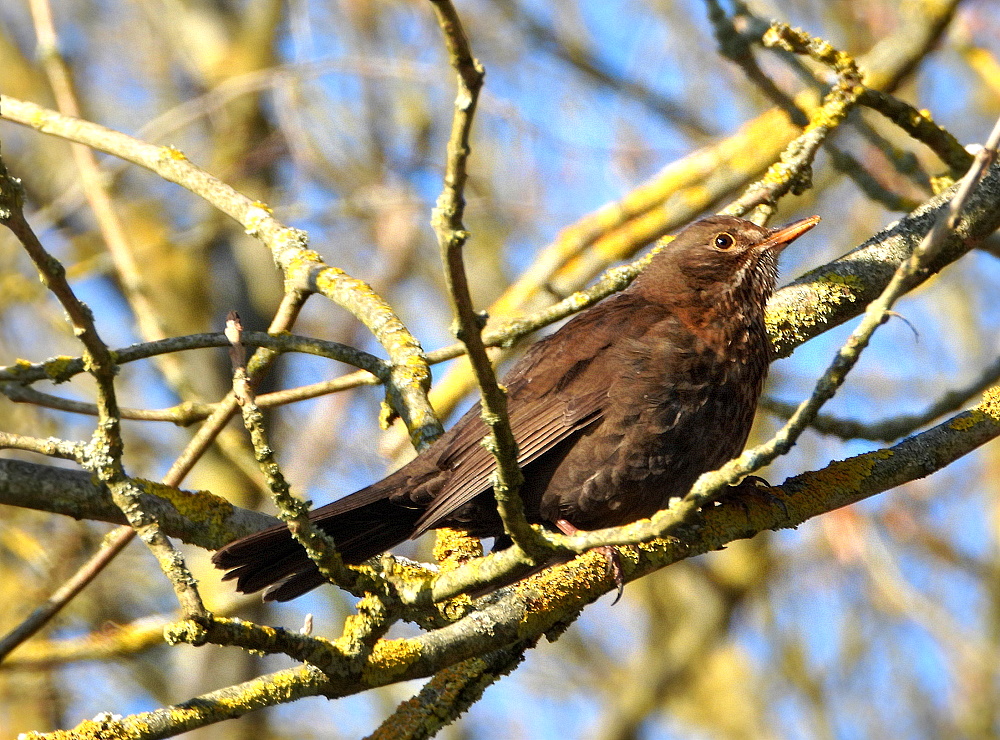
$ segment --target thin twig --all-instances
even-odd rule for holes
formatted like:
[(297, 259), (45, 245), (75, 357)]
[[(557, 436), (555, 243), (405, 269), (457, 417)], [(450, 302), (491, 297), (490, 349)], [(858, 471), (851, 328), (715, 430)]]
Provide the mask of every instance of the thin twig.
[(14, 449), (33, 452), (55, 458), (79, 461), (85, 457), (87, 451), (84, 444), (77, 442), (72, 442), (51, 437), (44, 439), (0, 431), (0, 449)]
[(705, 123), (695, 114), (691, 112), (693, 106), (683, 106), (636, 79), (624, 75), (579, 42), (569, 38), (546, 25), (531, 13), (526, 7), (517, 5), (511, 0), (494, 0), (494, 4), (512, 21), (522, 26), (526, 33), (556, 57), (575, 67), (579, 72), (617, 95), (629, 97), (672, 124), (692, 138), (703, 139), (711, 135)]
[(177, 183), (241, 224), (245, 231), (263, 242), (284, 274), (286, 289), (307, 294), (317, 292), (347, 309), (363, 323), (386, 350), (391, 362), (390, 382), (386, 386), (389, 403), (405, 422), (414, 446), (420, 450), (441, 434), (442, 428), (427, 397), (430, 375), (420, 344), (388, 304), (365, 283), (322, 261), (317, 253), (308, 249), (308, 236), (303, 231), (286, 226), (275, 219), (266, 204), (252, 200), (193, 164), (179, 151), (171, 147), (155, 146), (91, 122), (69, 118), (51, 110), (0, 94), (0, 116), (71, 141), (82, 143), (144, 167), (170, 182)]
[[(140, 331), (147, 340), (153, 341), (165, 338), (167, 333), (150, 295), (149, 287), (137, 262), (125, 228), (114, 206), (102, 173), (91, 148), (71, 142), (70, 147), (80, 176), (79, 182), (116, 269), (124, 295), (131, 308)], [(49, 0), (30, 0), (29, 4), (37, 36), (39, 56), (53, 91), (60, 113), (77, 118), (81, 117), (82, 113), (67, 65), (59, 50), (59, 42)], [(190, 385), (183, 368), (176, 358), (167, 356), (159, 359), (158, 364), (168, 382), (184, 396)]]
[(42, 604), (34, 609), (30, 615), (0, 640), (0, 663), (14, 649), (35, 634), (57, 614), (115, 558), (134, 537), (135, 531), (131, 526), (123, 526), (113, 531), (109, 536), (105, 537), (99, 549), (69, 578)]
[[(391, 373), (387, 362), (365, 351), (337, 342), (286, 333), (275, 334), (256, 331), (248, 331), (243, 334), (243, 344), (280, 352), (298, 352), (333, 359), (366, 371), (383, 381)], [(170, 352), (230, 346), (223, 331), (173, 337), (162, 340), (132, 345), (112, 352), (115, 362), (120, 365)], [(39, 363), (28, 363), (21, 361), (6, 367), (0, 367), (0, 382), (7, 381), (22, 383), (46, 380), (58, 383), (66, 381), (86, 370), (83, 358), (58, 357)]]
[(858, 99), (858, 104), (867, 107), (880, 113), (898, 126), (914, 139), (923, 143), (933, 151), (949, 168), (953, 177), (961, 177), (973, 163), (974, 158), (951, 133), (934, 122), (928, 112), (918, 110), (912, 106), (887, 93), (865, 87)]
[[(750, 14), (744, 4), (737, 4), (736, 16), (728, 16), (717, 0), (706, 0), (709, 10), (709, 18), (713, 25), (721, 54), (741, 67), (748, 80), (756, 86), (773, 103), (786, 112), (795, 125), (805, 127), (809, 121), (807, 113), (796, 104), (796, 99), (781, 89), (761, 68), (754, 57), (751, 42), (759, 41), (768, 29), (768, 24)], [(871, 199), (886, 206), (890, 210), (909, 211), (916, 207), (916, 203), (912, 203), (883, 187), (854, 156), (838, 148), (828, 139), (822, 143), (834, 166), (853, 180), (858, 187)], [(818, 84), (813, 75), (800, 63), (795, 55), (789, 52), (782, 53), (793, 70), (814, 84)], [(858, 118), (853, 123), (866, 136), (871, 135), (870, 127)], [(742, 32), (736, 27), (737, 22), (750, 27)]]
[(364, 740), (425, 740), (435, 736), (440, 729), (454, 721), (480, 699), (485, 689), (511, 672), (524, 660), (524, 654), (532, 646), (528, 640), (494, 651), (482, 656), (474, 657), (439, 671), (424, 685), (415, 697), (401, 702), (393, 713), (387, 717), (373, 733)]
[(465, 346), (474, 370), (481, 394), (482, 419), (490, 431), (484, 443), (494, 456), (497, 464), (493, 485), (498, 510), (506, 532), (529, 554), (540, 557), (549, 550), (545, 541), (527, 522), (518, 490), (523, 480), (518, 464), (517, 445), (510, 428), (505, 392), (500, 389), (482, 339), (480, 322), (473, 306), (464, 265), (462, 249), (468, 236), (463, 224), (464, 196), (470, 136), (478, 95), (485, 73), (480, 63), (473, 56), (459, 18), (450, 0), (431, 0), (444, 36), (451, 64), (457, 73), (458, 85), (447, 155), (444, 185), (431, 219), (441, 248), (444, 269), (458, 329), (456, 333)]
[(324, 578), (348, 590), (352, 590), (357, 580), (357, 572), (346, 566), (338, 553), (333, 539), (320, 530), (308, 516), (309, 504), (292, 495), (287, 480), (281, 471), (268, 440), (263, 415), (255, 403), (251, 380), (247, 370), (245, 349), (242, 342), (242, 325), (236, 312), (231, 311), (227, 318), (225, 334), (230, 343), (230, 355), (233, 367), (233, 395), (242, 413), (244, 425), (250, 436), (256, 459), (279, 512), (279, 516), (287, 525), (293, 537), (301, 544)]
[[(211, 414), (199, 429), (164, 477), (165, 484), (178, 487), (197, 460), (201, 458), (212, 442), (218, 436), (239, 409), (234, 395), (231, 391), (224, 399), (216, 404)], [(285, 293), (277, 312), (268, 329), (269, 333), (279, 334), (290, 330), (308, 296), (305, 292), (292, 290)], [(257, 350), (248, 362), (248, 371), (254, 382), (265, 373), (277, 356), (274, 350), (262, 348)]]
[(764, 35), (763, 42), (766, 46), (775, 46), (791, 52), (808, 55), (830, 67), (838, 77), (838, 81), (824, 97), (822, 105), (810, 114), (809, 123), (801, 134), (784, 149), (778, 162), (772, 165), (762, 179), (748, 188), (742, 196), (724, 209), (723, 213), (742, 216), (753, 208), (759, 213), (750, 220), (760, 220), (770, 214), (779, 199), (788, 193), (800, 194), (811, 186), (812, 164), (817, 152), (831, 134), (853, 108), (861, 91), (861, 74), (854, 60), (846, 54), (838, 51), (821, 39), (814, 38), (799, 29), (792, 29), (785, 24), (774, 22)]
[[(45, 605), (34, 612), (2, 642), (8, 652), (36, 632), (55, 616), (115, 558), (133, 538), (136, 532), (132, 526), (121, 526), (107, 536), (104, 545), (59, 588), (47, 601)], [(202, 426), (164, 477), (163, 482), (170, 487), (178, 487), (193, 465), (205, 452), (235, 412), (236, 406), (230, 393), (230, 405), (223, 402), (218, 405), (206, 424)], [(269, 330), (276, 333), (286, 332), (291, 328), (307, 296), (299, 291), (291, 290), (285, 294)], [(276, 355), (273, 351), (260, 349), (250, 362), (254, 373), (263, 373)]]
[[(66, 278), (64, 266), (46, 251), (23, 215), (23, 198), (19, 182), (10, 176), (0, 160), (0, 221), (16, 235), (35, 264), (43, 282), (56, 297), (65, 310), (74, 332), (85, 348), (84, 360), (88, 370), (96, 381), (97, 393), (98, 420), (87, 455), (78, 461), (107, 485), (116, 503), (122, 510), (134, 530), (142, 532), (144, 540), (170, 581), (186, 614), (192, 617), (203, 615), (205, 610), (191, 576), (178, 553), (163, 534), (155, 519), (146, 515), (139, 501), (139, 489), (125, 474), (122, 464), (123, 447), (114, 381), (116, 368), (112, 354), (99, 335), (90, 309), (77, 298)], [(34, 621), (36, 630), (43, 622)], [(57, 609), (50, 599), (50, 609)]]
[[(903, 415), (875, 422), (863, 422), (818, 414), (809, 425), (820, 433), (836, 436), (846, 440), (855, 439), (883, 442), (890, 442), (908, 435), (937, 418), (956, 410), (974, 397), (1000, 381), (1000, 358), (997, 358), (972, 381), (965, 386), (948, 391), (919, 413)], [(796, 405), (768, 398), (761, 400), (761, 408), (788, 419), (795, 412)]]
[[(259, 395), (256, 400), (260, 407), (283, 405), (365, 385), (379, 384), (390, 369), (385, 361), (346, 345), (283, 333), (267, 334), (251, 331), (244, 334), (245, 343), (280, 351), (300, 351), (326, 357), (368, 369), (310, 385)], [(626, 286), (649, 260), (647, 255), (630, 264), (610, 269), (589, 288), (573, 294), (555, 304), (526, 316), (504, 321), (483, 333), (485, 346), (510, 346), (519, 339), (583, 309)], [(11, 399), (76, 413), (96, 415), (96, 405), (56, 397), (23, 387), (23, 383), (45, 380), (63, 382), (85, 371), (82, 358), (57, 357), (40, 363), (20, 362), (0, 369), (0, 383), (8, 381), (0, 390)], [(117, 364), (123, 364), (147, 358), (159, 353), (227, 345), (223, 332), (169, 337), (162, 341), (137, 344), (113, 351)], [(121, 409), (122, 418), (146, 421), (165, 421), (184, 426), (208, 418), (218, 407), (217, 403), (184, 402), (176, 406), (159, 410)], [(428, 364), (435, 364), (462, 356), (467, 351), (463, 342), (456, 343), (424, 353)]]

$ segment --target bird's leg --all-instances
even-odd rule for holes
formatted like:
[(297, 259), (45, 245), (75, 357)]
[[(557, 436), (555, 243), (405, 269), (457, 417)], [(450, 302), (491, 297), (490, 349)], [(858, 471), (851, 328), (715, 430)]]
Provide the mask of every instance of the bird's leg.
[[(595, 549), (605, 556), (607, 563), (607, 572), (613, 579), (617, 588), (617, 595), (612, 605), (616, 604), (621, 599), (624, 589), (624, 579), (623, 570), (619, 553), (617, 549), (613, 546), (602, 546)], [(555, 521), (555, 525), (559, 531), (565, 535), (570, 536), (577, 534), (581, 531), (568, 521), (564, 519)]]

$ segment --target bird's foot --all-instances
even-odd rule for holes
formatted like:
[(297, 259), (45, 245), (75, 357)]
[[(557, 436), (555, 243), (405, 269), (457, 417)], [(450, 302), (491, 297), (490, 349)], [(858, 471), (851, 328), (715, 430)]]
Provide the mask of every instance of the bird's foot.
[[(624, 573), (620, 554), (617, 548), (613, 546), (602, 546), (594, 549), (605, 557), (607, 565), (606, 575), (612, 578), (617, 588), (617, 594), (611, 606), (618, 603), (624, 593)], [(556, 526), (564, 535), (571, 536), (581, 531), (565, 519), (556, 521)]]
[(612, 607), (619, 602), (623, 595), (624, 589), (624, 575), (620, 553), (617, 547), (611, 546), (603, 546), (595, 549), (606, 557), (606, 574), (612, 578), (616, 586), (617, 590), (616, 596), (612, 603)]
[(750, 519), (751, 502), (754, 498), (767, 506), (772, 506), (776, 505), (780, 507), (785, 517), (790, 517), (785, 501), (771, 492), (772, 486), (760, 476), (750, 475), (734, 486), (723, 492), (720, 498), (731, 500), (743, 509), (748, 519)]

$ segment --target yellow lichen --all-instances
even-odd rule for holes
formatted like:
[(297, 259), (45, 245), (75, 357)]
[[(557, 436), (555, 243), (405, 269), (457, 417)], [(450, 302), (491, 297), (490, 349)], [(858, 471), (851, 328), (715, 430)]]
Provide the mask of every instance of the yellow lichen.
[(845, 286), (856, 289), (862, 289), (864, 285), (860, 277), (854, 275), (835, 272), (830, 272), (820, 276), (818, 283), (820, 285), (831, 285)]
[(144, 492), (170, 502), (177, 511), (192, 521), (201, 523), (210, 522), (216, 524), (220, 524), (233, 515), (233, 505), (223, 498), (206, 491), (190, 492), (146, 480), (138, 480), (142, 487)]
[(380, 408), (378, 418), (379, 427), (384, 431), (388, 430), (398, 416), (393, 408), (387, 401), (383, 400), (380, 404)]
[(362, 673), (362, 677), (366, 682), (380, 684), (387, 683), (393, 678), (405, 672), (407, 668), (421, 657), (421, 642), (414, 639), (406, 639), (388, 640), (382, 639), (375, 644)]
[[(324, 266), (321, 272), (317, 275), (316, 280), (317, 287), (321, 289), (332, 287), (335, 282), (345, 277), (346, 273), (342, 269), (332, 266)], [(310, 263), (309, 268), (315, 265)]]
[[(321, 259), (318, 253), (312, 250), (301, 248), (297, 248), (294, 257), (288, 260), (285, 266), (286, 274), (286, 278), (291, 279), (297, 276), (297, 272), (304, 271), (309, 274), (320, 265)], [(325, 277), (325, 273), (332, 271), (343, 274), (343, 271), (338, 268), (325, 266), (321, 272), (316, 277), (317, 286), (322, 289), (322, 285), (330, 283), (330, 279)]]
[(986, 415), (996, 420), (1000, 420), (1000, 385), (996, 385), (989, 388), (984, 392), (982, 401), (977, 408)]
[(995, 423), (1000, 421), (1000, 386), (993, 386), (985, 391), (981, 403), (966, 413), (956, 416), (948, 422), (949, 428), (959, 431), (965, 431), (988, 419)]
[[(765, 324), (770, 335), (776, 337), (786, 336), (793, 338), (804, 336), (803, 331), (806, 327), (815, 325), (826, 319), (823, 311), (800, 311), (795, 305), (783, 306), (776, 306), (772, 304), (765, 313)], [(856, 292), (862, 289), (863, 283), (857, 276), (830, 273), (809, 284), (811, 292), (815, 297), (815, 305), (829, 309), (837, 305), (858, 300)]]
[(166, 159), (183, 162), (187, 161), (187, 158), (185, 154), (174, 146), (165, 146), (161, 148), (161, 159), (166, 160)]
[(829, 103), (816, 110), (812, 117), (804, 132), (806, 134), (818, 128), (826, 129), (833, 128), (840, 124), (844, 117), (846, 112), (842, 103), (829, 104)]
[(433, 556), (440, 566), (442, 572), (454, 569), (472, 559), (484, 555), (481, 541), (462, 531), (448, 528), (442, 528), (437, 530), (433, 552)]
[(254, 202), (247, 210), (244, 216), (243, 222), (245, 233), (251, 236), (257, 235), (259, 231), (261, 223), (270, 218), (272, 214), (270, 207), (263, 203), (258, 202)]
[(30, 112), (28, 121), (30, 126), (39, 130), (42, 130), (48, 119), (44, 108), (39, 108)]
[(43, 369), (46, 375), (51, 379), (56, 381), (61, 380), (65, 380), (69, 369), (69, 365), (77, 359), (69, 356), (58, 356), (45, 361), (43, 365)]
[(891, 458), (895, 453), (890, 449), (882, 449), (840, 461), (835, 461), (822, 470), (806, 473), (801, 476), (808, 486), (814, 490), (833, 491), (856, 490), (860, 485), (871, 473), (879, 461)]
[(955, 179), (949, 175), (945, 174), (942, 175), (931, 177), (931, 184), (932, 192), (936, 195), (949, 188), (955, 184)]
[(968, 413), (962, 414), (950, 420), (948, 424), (949, 428), (959, 431), (964, 431), (973, 427), (983, 419), (985, 415), (981, 411), (973, 410)]
[[(518, 583), (515, 587), (522, 592), (526, 604), (525, 617), (519, 627), (520, 635), (527, 637), (538, 633), (538, 620), (549, 621), (549, 615), (569, 604), (577, 604), (582, 595), (599, 585), (608, 582), (608, 568), (606, 556), (598, 550), (590, 550), (569, 563), (554, 566)], [(628, 548), (621, 548), (619, 553), (624, 564), (636, 556)]]

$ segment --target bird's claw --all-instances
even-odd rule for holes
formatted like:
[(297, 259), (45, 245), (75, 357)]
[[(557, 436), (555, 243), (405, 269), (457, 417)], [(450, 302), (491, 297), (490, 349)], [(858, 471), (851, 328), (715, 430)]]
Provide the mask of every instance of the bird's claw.
[(624, 581), (624, 573), (620, 554), (618, 549), (613, 546), (603, 546), (596, 549), (605, 556), (607, 565), (606, 574), (612, 578), (617, 588), (617, 594), (611, 606), (613, 606), (619, 602), (623, 595), (625, 582)]
[[(618, 603), (624, 593), (624, 573), (620, 554), (617, 548), (611, 545), (594, 548), (605, 557), (607, 566), (606, 575), (612, 577), (617, 588), (617, 595), (611, 606)], [(565, 535), (570, 536), (577, 534), (580, 530), (567, 520), (561, 519), (555, 522), (556, 528)]]
[(771, 493), (772, 486), (760, 476), (750, 475), (745, 478), (738, 484), (724, 492), (723, 497), (731, 500), (742, 508), (748, 519), (750, 518), (750, 507), (748, 503), (748, 498), (755, 498), (770, 506), (776, 505), (780, 507), (785, 518), (789, 518), (789, 513), (787, 505), (783, 499)]

